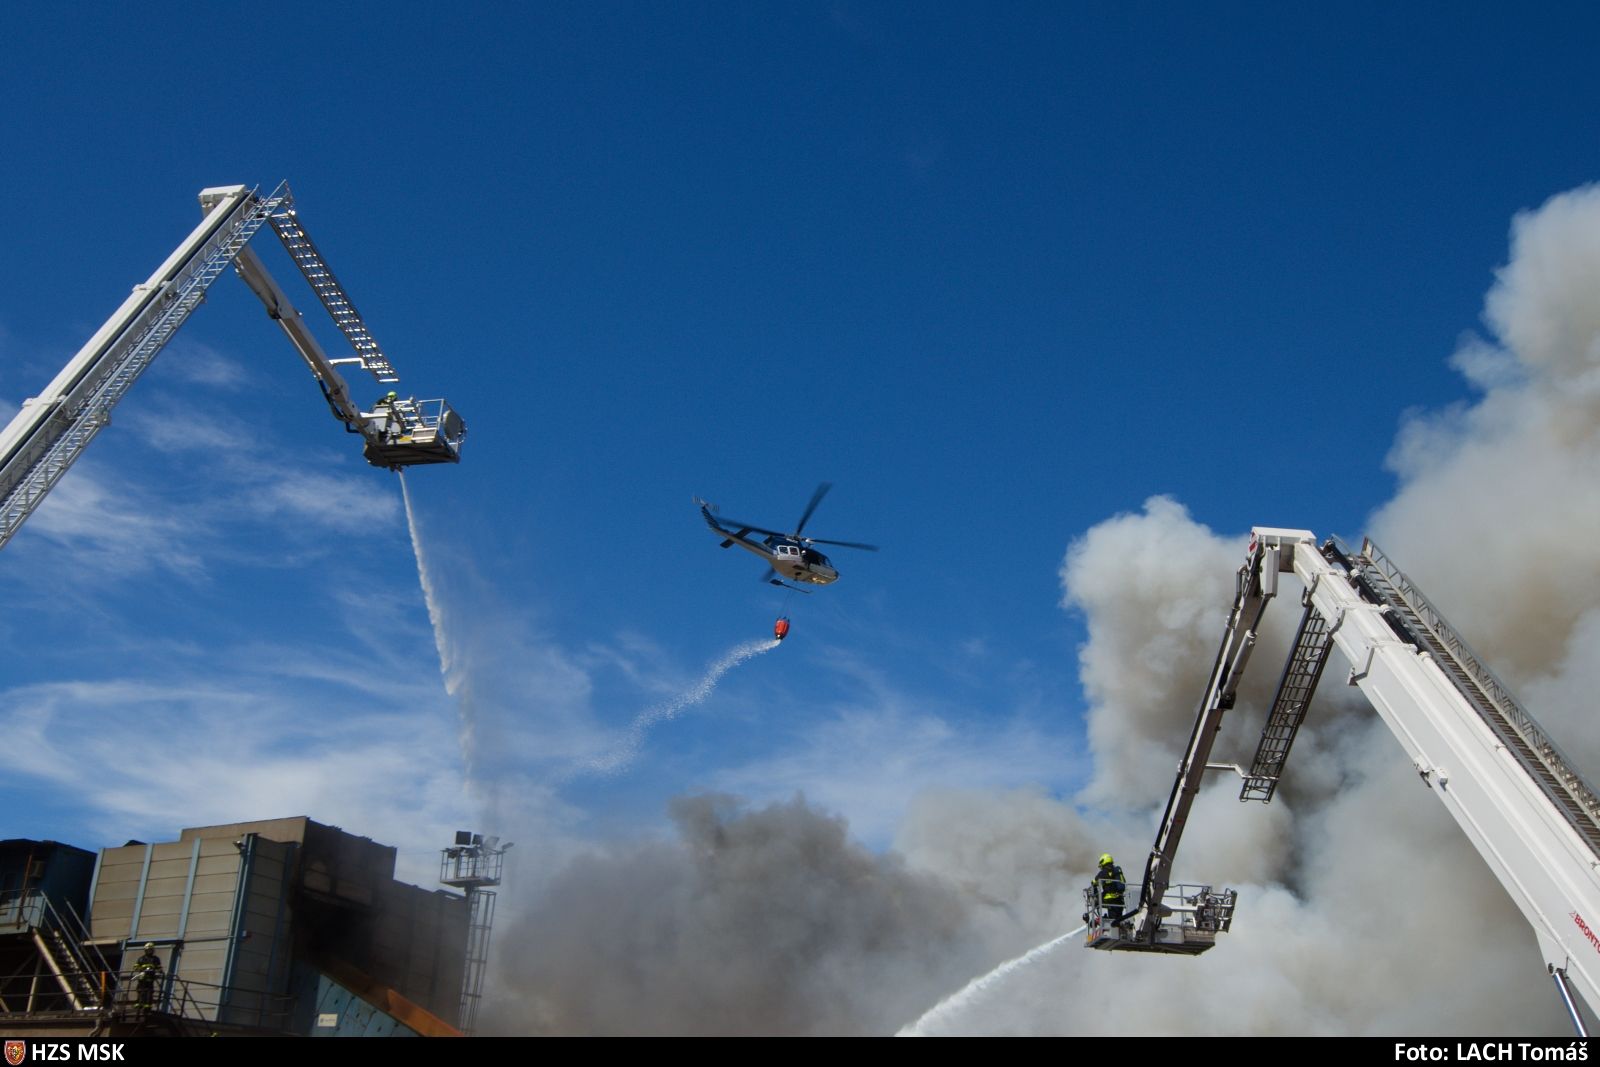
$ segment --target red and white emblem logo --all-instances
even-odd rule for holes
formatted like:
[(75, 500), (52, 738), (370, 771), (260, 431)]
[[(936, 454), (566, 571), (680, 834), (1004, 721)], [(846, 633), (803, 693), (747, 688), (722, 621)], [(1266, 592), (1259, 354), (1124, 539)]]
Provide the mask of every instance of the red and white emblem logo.
[(5, 1043), (5, 1058), (10, 1067), (17, 1067), (24, 1062), (26, 1054), (26, 1040), (7, 1039)]

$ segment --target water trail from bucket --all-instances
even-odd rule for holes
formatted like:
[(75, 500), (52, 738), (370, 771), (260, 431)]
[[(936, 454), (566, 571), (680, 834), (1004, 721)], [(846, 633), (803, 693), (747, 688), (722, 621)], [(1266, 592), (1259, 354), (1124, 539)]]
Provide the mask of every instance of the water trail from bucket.
[(423, 546), (408, 487), (402, 471), (399, 475), (406, 515), (420, 583), (434, 637), (441, 677), (446, 691), (456, 704), (459, 718), (459, 742), (465, 766), (466, 781), (470, 790), (476, 781), (477, 761), (475, 724), (470, 689), (464, 682), (461, 672), (455, 668), (452, 645), (447, 635), (446, 617)]
[(960, 990), (941, 1001), (917, 1020), (897, 1032), (896, 1037), (916, 1037), (927, 1036), (923, 1027), (959, 1013), (980, 1000), (987, 991), (1006, 979), (1012, 973), (1036, 961), (1086, 930), (1086, 926), (1082, 926), (1031, 950), (1022, 956), (1003, 963), (990, 972), (973, 980)]
[(685, 709), (708, 699), (725, 673), (757, 656), (777, 648), (781, 642), (775, 639), (748, 641), (735, 646), (710, 666), (705, 674), (697, 683), (678, 695), (641, 713), (633, 720), (622, 743), (611, 754), (588, 761), (585, 767), (592, 771), (605, 774), (616, 773), (636, 759), (647, 731), (655, 725), (675, 717)]

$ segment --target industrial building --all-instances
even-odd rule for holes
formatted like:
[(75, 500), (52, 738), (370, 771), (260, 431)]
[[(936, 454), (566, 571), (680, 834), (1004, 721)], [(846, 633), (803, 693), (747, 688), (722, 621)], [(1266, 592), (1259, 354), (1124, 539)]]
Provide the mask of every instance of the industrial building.
[(174, 1034), (345, 1036), (459, 1036), (469, 1027), (480, 990), (488, 932), (473, 920), (492, 906), (502, 850), (467, 833), (441, 855), (441, 880), (466, 892), (422, 888), (395, 880), (396, 848), (300, 817), (184, 829), (173, 842), (131, 842), (94, 853), (54, 841), (0, 840), (0, 1030), (8, 1036)]

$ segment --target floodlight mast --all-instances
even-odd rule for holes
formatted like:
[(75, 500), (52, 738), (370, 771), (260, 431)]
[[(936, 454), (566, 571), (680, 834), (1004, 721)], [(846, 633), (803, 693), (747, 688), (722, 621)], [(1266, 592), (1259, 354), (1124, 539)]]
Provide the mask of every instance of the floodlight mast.
[(440, 882), (464, 891), (468, 913), (468, 929), (458, 1021), (460, 1030), (470, 1035), (475, 1031), (477, 1012), (481, 1001), (496, 899), (495, 889), (502, 881), (504, 853), (512, 847), (512, 841), (501, 845), (499, 836), (488, 837), (469, 831), (457, 831), (454, 846), (441, 850)]
[[(244, 185), (208, 188), (199, 195), (204, 216), (200, 224), (127, 299), (39, 395), (28, 399), (0, 435), (0, 548), (8, 542), (100, 430), (110, 422), (111, 411), (203, 299), (212, 282), (232, 264), (305, 359), (334, 412), (348, 430), (364, 437), (364, 454), (371, 464), (396, 470), (418, 463), (458, 462), (465, 424), (446, 402), (393, 395), (366, 412), (353, 402), (336, 365), (358, 365), (386, 384), (399, 379), (299, 221), (287, 182), (265, 196)], [(352, 346), (354, 356), (330, 360), (248, 244), (262, 227), (270, 225)]]

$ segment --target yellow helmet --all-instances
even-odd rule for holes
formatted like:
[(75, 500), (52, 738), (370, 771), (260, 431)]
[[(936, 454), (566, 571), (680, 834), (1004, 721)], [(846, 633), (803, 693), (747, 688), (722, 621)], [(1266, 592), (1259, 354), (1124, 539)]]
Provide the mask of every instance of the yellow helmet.
[(1112, 855), (1108, 853), (1104, 853), (1099, 858), (1099, 866), (1103, 867), (1113, 865), (1114, 863)]

